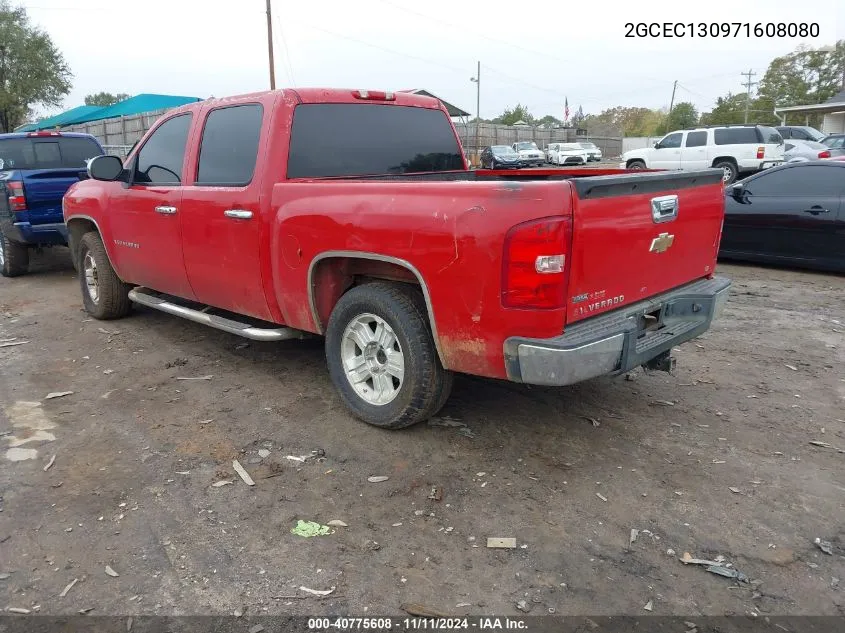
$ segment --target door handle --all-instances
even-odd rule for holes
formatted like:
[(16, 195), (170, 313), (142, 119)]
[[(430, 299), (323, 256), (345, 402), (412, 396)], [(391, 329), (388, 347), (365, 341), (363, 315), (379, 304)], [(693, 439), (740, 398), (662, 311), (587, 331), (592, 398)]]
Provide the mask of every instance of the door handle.
[(167, 215), (173, 215), (177, 213), (177, 208), (172, 206), (156, 206), (155, 211), (160, 214)]
[(805, 213), (809, 213), (815, 215), (817, 215), (825, 213), (829, 213), (829, 210), (818, 206), (814, 206), (804, 210)]
[(226, 217), (236, 219), (251, 219), (253, 216), (253, 212), (251, 211), (239, 209), (230, 209), (223, 212)]

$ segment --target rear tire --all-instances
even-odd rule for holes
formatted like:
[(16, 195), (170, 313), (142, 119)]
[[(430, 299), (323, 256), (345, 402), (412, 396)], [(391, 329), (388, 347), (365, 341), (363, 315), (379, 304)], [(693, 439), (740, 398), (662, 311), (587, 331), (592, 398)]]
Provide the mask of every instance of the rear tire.
[(627, 165), (627, 169), (634, 170), (642, 170), (647, 168), (644, 162), (639, 160), (630, 161)]
[(27, 273), (29, 266), (29, 249), (27, 245), (12, 241), (4, 234), (0, 230), (0, 275), (7, 277), (16, 277)]
[(79, 245), (77, 265), (84, 307), (91, 316), (100, 320), (108, 320), (122, 318), (130, 312), (132, 304), (127, 295), (131, 287), (118, 277), (111, 264), (100, 235), (95, 232), (88, 232), (82, 238)]
[(716, 162), (713, 166), (714, 168), (723, 170), (723, 184), (728, 185), (734, 182), (738, 176), (738, 170), (737, 166), (734, 162), (727, 160), (723, 160)]
[(331, 314), (326, 333), (326, 356), (330, 376), (343, 402), (354, 416), (372, 425), (387, 429), (401, 429), (426, 420), (432, 416), (445, 404), (452, 386), (452, 375), (441, 365), (434, 343), (423, 300), (416, 288), (410, 285), (377, 281), (354, 287), (341, 297)]

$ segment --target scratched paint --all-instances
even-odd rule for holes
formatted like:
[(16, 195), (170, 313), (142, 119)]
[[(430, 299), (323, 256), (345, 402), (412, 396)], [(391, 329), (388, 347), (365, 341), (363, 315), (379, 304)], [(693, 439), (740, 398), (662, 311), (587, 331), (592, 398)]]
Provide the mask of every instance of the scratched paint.
[(39, 402), (18, 401), (5, 409), (5, 413), (15, 430), (15, 434), (4, 437), (8, 443), (8, 449), (5, 455), (9, 461), (21, 461), (35, 459), (38, 454), (37, 448), (19, 448), (23, 445), (35, 442), (39, 443), (55, 441), (56, 436), (48, 431), (56, 428), (56, 424), (50, 421), (46, 416)]

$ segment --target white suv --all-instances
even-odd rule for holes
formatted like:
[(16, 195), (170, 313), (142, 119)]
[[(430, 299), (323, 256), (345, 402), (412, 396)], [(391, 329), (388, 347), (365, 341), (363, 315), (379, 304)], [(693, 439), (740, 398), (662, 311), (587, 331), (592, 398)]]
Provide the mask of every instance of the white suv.
[(740, 174), (753, 173), (784, 162), (784, 140), (775, 128), (758, 125), (724, 125), (698, 128), (671, 132), (652, 147), (624, 152), (621, 168), (634, 169), (660, 169), (693, 170), (708, 168), (721, 168), (724, 172), (724, 183), (729, 184), (736, 180)]

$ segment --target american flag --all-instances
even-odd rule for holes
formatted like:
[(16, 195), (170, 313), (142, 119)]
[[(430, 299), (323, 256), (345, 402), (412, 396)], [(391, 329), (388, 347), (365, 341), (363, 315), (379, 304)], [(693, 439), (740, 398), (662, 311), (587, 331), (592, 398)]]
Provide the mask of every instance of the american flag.
[(565, 98), (565, 115), (564, 122), (568, 121), (570, 113), (570, 112), (568, 104), (568, 98), (569, 97)]

